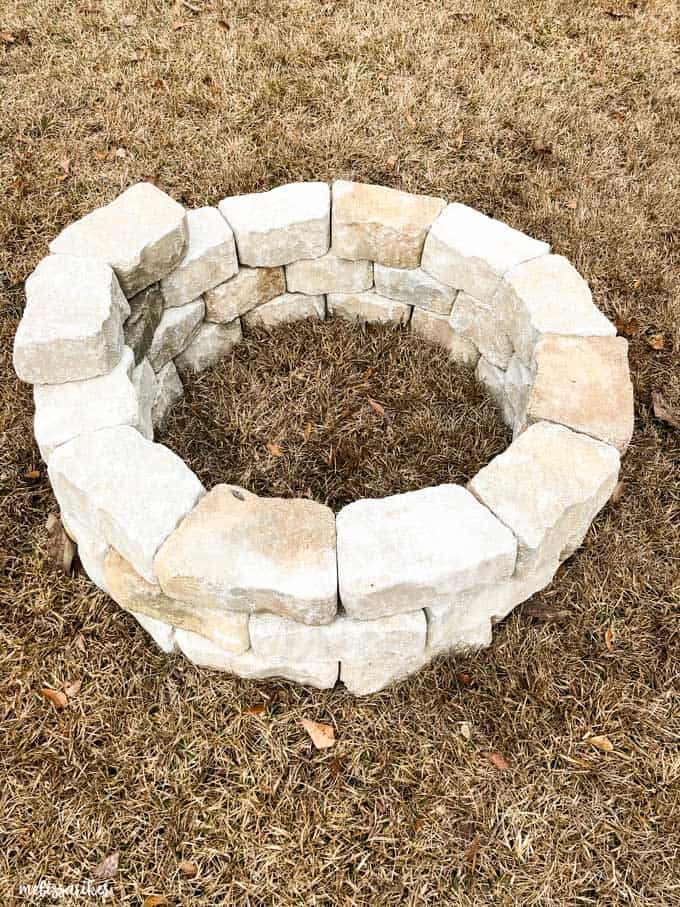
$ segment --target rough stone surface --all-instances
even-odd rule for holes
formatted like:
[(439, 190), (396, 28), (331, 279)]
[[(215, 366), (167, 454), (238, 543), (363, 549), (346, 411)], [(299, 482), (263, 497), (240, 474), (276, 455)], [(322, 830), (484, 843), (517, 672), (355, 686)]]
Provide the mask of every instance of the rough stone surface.
[(332, 621), (337, 609), (335, 522), (330, 508), (309, 500), (296, 499), (261, 498), (242, 489), (218, 484), (201, 501), (163, 545), (155, 559), (155, 568), (162, 589), (168, 595), (199, 606), (206, 605), (244, 612), (269, 611), (308, 624), (322, 624)]
[(150, 348), (148, 352), (148, 358), (154, 370), (158, 372), (169, 362), (177, 356), (191, 341), (197, 332), (203, 319), (205, 308), (202, 298), (185, 305), (166, 309), (157, 328)]
[(138, 415), (136, 427), (145, 438), (153, 440), (154, 435), (152, 411), (158, 388), (158, 383), (153, 369), (145, 357), (133, 370), (131, 377), (136, 396)]
[(407, 659), (373, 659), (369, 661), (343, 661), (340, 666), (340, 679), (347, 689), (355, 696), (369, 695), (380, 691), (388, 686), (398, 682), (421, 669), (429, 659), (425, 654)]
[(526, 404), (533, 382), (533, 375), (530, 368), (523, 362), (519, 356), (513, 355), (506, 371), (504, 382), (504, 395), (508, 412), (512, 413), (513, 421), (508, 424), (524, 423), (526, 416)]
[(286, 293), (286, 284), (283, 268), (257, 268), (241, 267), (235, 276), (206, 293), (205, 298), (206, 310), (205, 317), (208, 322), (228, 323), (245, 314), (254, 308)]
[(338, 661), (316, 662), (309, 660), (294, 662), (287, 660), (267, 661), (255, 656), (251, 650), (241, 655), (236, 656), (226, 652), (210, 641), (187, 631), (177, 629), (174, 634), (179, 647), (189, 660), (201, 667), (211, 668), (232, 673), (244, 678), (259, 680), (278, 677), (320, 689), (331, 689), (337, 682), (339, 670)]
[(493, 303), (497, 320), (506, 325), (515, 351), (526, 363), (530, 362), (536, 342), (546, 334), (597, 336), (615, 335), (616, 329), (593, 303), (590, 289), (585, 281), (564, 257), (557, 255), (544, 255), (519, 265), (507, 273), (500, 284)]
[(189, 372), (198, 373), (212, 366), (230, 353), (233, 348), (242, 338), (241, 321), (237, 319), (229, 324), (221, 324), (205, 322), (199, 327), (198, 331), (188, 345), (175, 359), (178, 371), (183, 374)]
[(187, 239), (186, 213), (183, 207), (159, 189), (148, 183), (139, 183), (129, 188), (111, 203), (92, 212), (64, 229), (50, 244), (50, 251), (54, 253), (91, 257), (113, 267), (125, 296), (133, 296), (149, 285), (161, 279), (175, 267), (183, 256)]
[(286, 285), (289, 292), (298, 292), (307, 294), (352, 293), (360, 292), (370, 289), (373, 285), (373, 264), (369, 261), (355, 261), (339, 258), (330, 252), (319, 258), (294, 262), (286, 266)]
[(188, 242), (184, 256), (174, 270), (161, 280), (160, 286), (166, 307), (181, 306), (194, 300), (202, 294), (227, 280), (237, 273), (238, 267), (234, 237), (231, 228), (216, 208), (204, 207), (187, 212)]
[(154, 283), (129, 300), (130, 314), (123, 326), (125, 343), (131, 348), (134, 354), (136, 363), (140, 362), (146, 355), (151, 345), (153, 337), (162, 317), (164, 305), (159, 283)]
[(152, 408), (152, 422), (155, 430), (160, 432), (164, 429), (170, 410), (184, 395), (183, 385), (173, 361), (171, 361), (156, 374), (157, 388)]
[(379, 499), (356, 500), (337, 514), (339, 597), (349, 617), (363, 620), (416, 610), (427, 605), (448, 602), (455, 592), (486, 582), (501, 580), (511, 575), (515, 566), (516, 542), (511, 532), (468, 492), (459, 486), (443, 485)]
[(408, 269), (386, 267), (377, 263), (374, 268), (375, 290), (383, 296), (442, 315), (450, 314), (457, 291), (439, 282), (420, 268)]
[(132, 566), (113, 549), (109, 549), (104, 561), (104, 576), (109, 595), (124, 609), (133, 613), (139, 613), (174, 626), (196, 633), (210, 640), (226, 651), (236, 654), (244, 653), (250, 646), (248, 627), (249, 615), (221, 609), (205, 607), (199, 608), (164, 595), (158, 584), (149, 582), (137, 573)]
[(48, 471), (53, 490), (68, 525), (78, 524), (91, 535), (113, 547), (149, 581), (155, 582), (152, 561), (158, 548), (203, 493), (203, 486), (181, 459), (164, 446), (147, 441), (133, 427), (119, 426), (82, 435), (60, 446), (51, 456)]
[(575, 337), (547, 335), (535, 347), (535, 378), (527, 401), (526, 422), (531, 423), (544, 420), (558, 423), (611, 444), (623, 454), (632, 438), (634, 415), (634, 400), (627, 359), (627, 341), (621, 337)]
[(483, 357), (498, 368), (506, 369), (513, 354), (513, 346), (502, 325), (492, 310), (478, 302), (462, 290), (457, 297), (450, 318), (451, 327), (455, 333), (473, 343)]
[(129, 314), (129, 306), (110, 267), (91, 259), (52, 255), (42, 260), (25, 283), (26, 307), (14, 339), (14, 368), (21, 381), (37, 384), (50, 384), (81, 380), (108, 373), (120, 360), (123, 348), (122, 322)]
[(514, 422), (514, 411), (509, 405), (505, 393), (505, 372), (482, 357), (480, 357), (475, 370), (475, 376), (478, 383), (484, 386), (502, 412), (503, 420), (507, 425), (512, 426)]
[(360, 321), (404, 324), (408, 324), (412, 310), (410, 306), (400, 302), (380, 296), (374, 291), (370, 290), (362, 293), (338, 294), (329, 294), (327, 298), (328, 313), (330, 317), (339, 317), (349, 321)]
[(271, 328), (275, 327), (279, 324), (310, 318), (324, 320), (326, 313), (326, 302), (324, 296), (315, 296), (297, 293), (286, 293), (251, 310), (244, 315), (242, 321), (246, 328), (258, 327)]
[(442, 282), (454, 288), (463, 290), (479, 301), (490, 303), (503, 275), (511, 268), (522, 262), (549, 253), (549, 246), (458, 202), (448, 205), (433, 224), (425, 242), (422, 258), (422, 266), (425, 271)]
[(141, 613), (131, 612), (143, 629), (147, 632), (162, 651), (169, 654), (177, 650), (173, 627), (170, 625)]
[(340, 180), (333, 183), (332, 234), (332, 250), (339, 258), (370, 260), (389, 267), (400, 268), (418, 268), (427, 230), (446, 204), (443, 199), (411, 194), (385, 187)]
[(542, 422), (530, 427), (505, 451), (496, 457), (471, 480), (468, 487), (516, 536), (519, 544), (516, 576), (521, 579), (546, 567), (553, 570), (580, 545), (592, 520), (609, 498), (618, 478), (619, 456), (614, 448), (558, 425)]
[(427, 624), (423, 610), (372, 620), (354, 620), (341, 614), (330, 624), (323, 626), (304, 626), (298, 622), (272, 614), (253, 614), (250, 619), (250, 636), (254, 654), (267, 659), (314, 660), (320, 661), (339, 660), (403, 660), (423, 654), (426, 642)]
[(440, 346), (447, 350), (452, 360), (471, 367), (475, 366), (479, 358), (479, 351), (472, 341), (454, 332), (448, 316), (440, 315), (415, 307), (411, 320), (411, 330), (430, 342)]
[(313, 258), (326, 254), (330, 241), (330, 191), (327, 184), (319, 182), (300, 182), (281, 186), (270, 191), (225, 198), (219, 204), (220, 211), (234, 232), (240, 263), (251, 266), (268, 267), (284, 265), (297, 260)]

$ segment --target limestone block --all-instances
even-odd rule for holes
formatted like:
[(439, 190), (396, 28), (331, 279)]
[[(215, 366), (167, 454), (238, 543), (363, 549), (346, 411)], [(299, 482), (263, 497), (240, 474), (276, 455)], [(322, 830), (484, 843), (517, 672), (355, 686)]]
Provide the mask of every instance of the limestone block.
[(234, 655), (225, 651), (210, 641), (185, 630), (177, 629), (174, 634), (178, 645), (187, 658), (198, 666), (225, 671), (244, 678), (259, 680), (278, 677), (320, 689), (328, 689), (334, 686), (338, 678), (339, 666), (337, 661), (325, 662), (282, 660), (270, 661), (259, 658), (250, 650), (240, 655)]
[(183, 207), (155, 186), (142, 182), (132, 186), (109, 204), (92, 212), (65, 228), (50, 244), (50, 251), (54, 253), (92, 257), (112, 267), (126, 296), (133, 296), (149, 285), (161, 279), (175, 267), (183, 256), (187, 239), (186, 213)]
[(20, 379), (32, 384), (53, 384), (86, 379), (109, 373), (120, 360), (123, 348), (122, 322), (129, 314), (129, 306), (110, 267), (92, 259), (53, 255), (43, 259), (25, 283), (26, 307), (14, 339), (14, 368)]
[(632, 436), (634, 416), (634, 400), (627, 359), (627, 341), (621, 337), (578, 337), (547, 335), (537, 343), (535, 350), (535, 377), (527, 402), (526, 418), (528, 423), (546, 420), (558, 423), (611, 444), (622, 453), (626, 450)]
[(144, 614), (131, 612), (134, 617), (142, 627), (152, 638), (159, 648), (168, 655), (177, 650), (174, 630), (171, 625), (148, 616)]
[(454, 593), (482, 583), (497, 581), (510, 576), (515, 567), (516, 543), (513, 534), (466, 490), (457, 485), (441, 485), (379, 499), (358, 500), (343, 508), (336, 517), (340, 599), (349, 617), (363, 620), (417, 610), (427, 605), (448, 602)]
[(210, 606), (245, 612), (268, 611), (309, 624), (329, 623), (336, 614), (337, 604), (335, 521), (329, 508), (310, 500), (261, 498), (242, 489), (218, 484), (206, 495), (161, 548), (155, 559), (156, 575), (165, 594), (200, 607)]
[(370, 260), (389, 267), (400, 268), (418, 268), (427, 230), (446, 204), (441, 198), (411, 194), (385, 187), (340, 180), (333, 183), (332, 234), (332, 252), (339, 257), (354, 260)]
[(155, 431), (162, 431), (165, 427), (170, 410), (184, 395), (183, 385), (173, 361), (169, 361), (157, 374), (157, 389), (152, 408), (152, 421)]
[(247, 194), (223, 199), (219, 204), (219, 210), (234, 231), (240, 264), (267, 268), (284, 265), (297, 260), (315, 258), (327, 253), (330, 242), (330, 191), (327, 184), (319, 182), (299, 182), (281, 186), (267, 192)]
[(411, 316), (411, 306), (381, 296), (372, 290), (360, 293), (335, 293), (327, 295), (327, 303), (329, 316), (342, 318), (349, 321), (359, 321), (402, 324), (407, 325)]
[(159, 283), (154, 283), (129, 300), (130, 314), (123, 326), (125, 343), (131, 348), (134, 354), (136, 363), (140, 362), (146, 355), (151, 345), (154, 334), (160, 322), (164, 306)]
[(235, 241), (231, 228), (216, 208), (203, 207), (187, 212), (188, 241), (185, 253), (181, 261), (160, 283), (165, 305), (169, 307), (185, 305), (235, 275), (238, 269)]
[(549, 244), (534, 239), (465, 205), (454, 203), (448, 205), (434, 222), (426, 239), (422, 259), (422, 268), (438, 280), (454, 288), (463, 290), (479, 301), (490, 303), (503, 275), (517, 264), (549, 253)]
[(246, 651), (250, 646), (248, 627), (248, 615), (218, 608), (196, 607), (184, 602), (165, 596), (157, 583), (151, 583), (138, 574), (131, 565), (113, 549), (109, 549), (104, 561), (104, 573), (106, 586), (109, 594), (119, 606), (132, 613), (139, 613), (174, 626), (196, 633), (210, 640), (227, 652), (238, 654)]
[(253, 653), (267, 659), (286, 659), (304, 661), (310, 659), (317, 661), (344, 660), (354, 661), (367, 660), (405, 660), (424, 653), (427, 631), (425, 613), (421, 610), (372, 620), (354, 620), (344, 615), (339, 615), (329, 624), (322, 626), (306, 626), (290, 619), (267, 613), (253, 614), (250, 618), (250, 634)]
[(220, 323), (228, 323), (245, 314), (254, 308), (270, 301), (286, 293), (286, 285), (283, 267), (259, 268), (241, 267), (236, 275), (205, 294), (206, 314), (206, 321)]
[(429, 661), (429, 656), (423, 654), (407, 659), (378, 659), (353, 661), (342, 661), (340, 667), (340, 680), (353, 695), (367, 695), (378, 692), (391, 685), (396, 683), (417, 672)]
[(229, 324), (222, 324), (203, 322), (194, 337), (181, 353), (176, 357), (176, 366), (181, 374), (189, 372), (197, 373), (211, 367), (231, 352), (233, 348), (242, 339), (241, 321), (237, 319)]
[(158, 389), (158, 384), (154, 370), (145, 357), (134, 369), (131, 376), (131, 380), (135, 391), (138, 413), (136, 426), (142, 435), (149, 440), (153, 441), (154, 433), (152, 412)]
[(456, 334), (469, 340), (479, 351), (483, 357), (498, 368), (503, 369), (507, 367), (513, 352), (512, 344), (496, 312), (479, 303), (465, 292), (461, 291), (456, 298), (450, 318), (451, 327)]
[(357, 293), (370, 289), (373, 285), (373, 264), (369, 261), (354, 261), (340, 258), (330, 252), (318, 258), (296, 261), (286, 266), (286, 285), (289, 292), (298, 292), (308, 294), (347, 293)]
[(442, 315), (450, 315), (457, 291), (436, 280), (420, 268), (407, 269), (387, 267), (376, 263), (374, 269), (375, 290), (383, 296)]
[(614, 448), (558, 425), (542, 422), (532, 426), (515, 440), (508, 449), (496, 457), (471, 480), (468, 487), (516, 536), (519, 544), (516, 576), (521, 579), (540, 570), (546, 564), (554, 568), (580, 545), (593, 519), (609, 498), (618, 478), (619, 456)]
[(526, 407), (529, 394), (534, 380), (531, 369), (525, 364), (519, 356), (513, 355), (506, 371), (504, 382), (504, 394), (508, 409), (513, 414), (513, 419), (523, 425), (526, 418)]
[(500, 409), (505, 424), (512, 426), (514, 422), (514, 411), (508, 402), (505, 392), (505, 372), (482, 357), (479, 358), (475, 372), (476, 381), (484, 387)]
[(479, 351), (472, 341), (454, 332), (448, 316), (440, 315), (415, 307), (411, 320), (411, 330), (430, 342), (442, 347), (448, 351), (450, 358), (454, 361), (474, 368), (479, 358)]
[(88, 532), (117, 550), (143, 576), (151, 582), (156, 582), (152, 566), (153, 557), (162, 543), (204, 492), (202, 485), (182, 460), (166, 447), (146, 440), (130, 426), (119, 426), (81, 435), (59, 446), (50, 457), (48, 472), (54, 493), (68, 524), (79, 524)]
[(205, 308), (204, 301), (200, 298), (188, 304), (165, 309), (149, 350), (147, 356), (154, 370), (158, 372), (170, 361), (176, 357), (191, 341), (197, 332), (203, 319)]
[[(68, 534), (77, 542), (77, 554), (83, 569), (90, 580), (105, 593), (110, 594), (106, 585), (104, 565), (106, 555), (109, 549), (105, 541), (86, 529), (80, 522), (69, 524)], [(66, 515), (62, 513), (62, 519), (66, 528)]]
[(271, 329), (280, 324), (292, 322), (308, 318), (324, 320), (326, 312), (325, 296), (315, 296), (296, 293), (285, 293), (253, 309), (243, 315), (242, 322), (246, 328), (261, 327)]

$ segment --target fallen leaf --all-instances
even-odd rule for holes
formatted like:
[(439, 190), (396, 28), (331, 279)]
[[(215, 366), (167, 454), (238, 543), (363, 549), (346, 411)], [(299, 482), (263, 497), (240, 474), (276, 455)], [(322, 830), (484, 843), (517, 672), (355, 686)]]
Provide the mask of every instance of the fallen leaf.
[(266, 447), (271, 456), (275, 457), (279, 457), (283, 455), (283, 451), (279, 444), (273, 443), (267, 443)]
[(614, 647), (614, 642), (613, 644), (614, 636), (613, 629), (611, 626), (606, 629), (604, 636), (605, 645), (608, 651), (613, 651)]
[(671, 409), (664, 397), (662, 392), (658, 389), (652, 391), (651, 398), (654, 416), (661, 421), (665, 422), (680, 431), (680, 416)]
[(546, 143), (544, 139), (539, 137), (532, 142), (532, 149), (536, 154), (543, 155), (548, 155), (552, 154), (552, 146)]
[(302, 725), (310, 737), (316, 749), (323, 749), (331, 747), (335, 744), (334, 728), (330, 725), (316, 722), (306, 719), (301, 720)]
[(162, 907), (162, 905), (168, 905), (169, 901), (164, 896), (160, 895), (149, 895), (144, 899), (142, 907)]
[(225, 20), (224, 19), (220, 19), (219, 21), (218, 19), (218, 24), (221, 29), (225, 31), (230, 31), (231, 27), (229, 23)]
[(607, 753), (613, 751), (614, 747), (609, 738), (603, 735), (599, 735), (588, 738), (586, 742), (594, 746), (601, 751)]
[(638, 320), (633, 318), (627, 322), (617, 318), (614, 323), (618, 333), (628, 336), (637, 336), (640, 331), (640, 326)]
[(479, 848), (479, 840), (478, 836), (475, 836), (466, 849), (465, 853), (465, 857), (471, 868), (473, 873), (475, 870), (477, 855)]
[(96, 866), (92, 872), (93, 878), (97, 880), (104, 880), (113, 878), (117, 874), (119, 863), (119, 851), (115, 850), (104, 857), (100, 863)]
[(470, 722), (466, 721), (461, 721), (459, 727), (460, 733), (466, 740), (470, 740), (472, 735)]
[(341, 772), (342, 768), (342, 764), (339, 759), (335, 758), (330, 762), (329, 769), (332, 778), (337, 778)]
[(665, 334), (660, 332), (646, 337), (645, 339), (649, 347), (655, 350), (663, 350), (665, 346)]
[(60, 160), (58, 165), (62, 172), (62, 173), (57, 176), (58, 181), (63, 181), (67, 179), (70, 173), (70, 161), (67, 157)]
[(24, 475), (25, 478), (33, 480), (41, 478), (41, 472), (36, 469), (32, 469), (25, 472)]
[(16, 42), (16, 37), (14, 33), (9, 31), (2, 31), (0, 34), (0, 40), (4, 44), (8, 45), (12, 44)]
[(457, 672), (455, 676), (457, 681), (463, 685), (468, 686), (472, 684), (473, 680), (472, 676), (468, 673), (464, 672)]
[(504, 756), (500, 752), (495, 751), (487, 753), (487, 757), (489, 761), (493, 764), (496, 769), (500, 771), (505, 771), (509, 769), (509, 765)]
[(398, 163), (399, 158), (397, 154), (392, 154), (386, 159), (385, 164), (385, 169), (389, 171), (394, 170)]
[(189, 878), (195, 877), (198, 873), (198, 866), (195, 861), (185, 860), (178, 864), (179, 871), (184, 875)]
[(571, 210), (575, 210), (576, 209), (578, 204), (576, 200), (577, 199), (570, 199), (565, 202), (565, 206), (569, 209)]
[(53, 513), (47, 518), (46, 527), (48, 533), (47, 550), (48, 556), (58, 569), (68, 575), (71, 570), (76, 551), (76, 546), (72, 539), (68, 536), (58, 516)]
[(311, 422), (307, 422), (304, 427), (303, 432), (305, 439), (308, 440), (312, 433), (313, 427)]
[(609, 501), (612, 506), (616, 507), (620, 504), (623, 494), (625, 487), (625, 483), (623, 480), (619, 480), (613, 490), (611, 495)]
[(245, 710), (246, 714), (255, 715), (263, 715), (266, 711), (266, 705), (263, 703), (248, 707)]
[(385, 409), (381, 404), (374, 400), (370, 397), (368, 397), (369, 404), (374, 411), (381, 415), (385, 415)]
[(43, 697), (53, 704), (56, 709), (62, 709), (66, 707), (68, 701), (66, 695), (61, 691), (54, 690), (50, 688), (41, 688), (40, 692)]
[(69, 699), (75, 697), (81, 689), (82, 683), (80, 679), (64, 685), (63, 689), (65, 693)]

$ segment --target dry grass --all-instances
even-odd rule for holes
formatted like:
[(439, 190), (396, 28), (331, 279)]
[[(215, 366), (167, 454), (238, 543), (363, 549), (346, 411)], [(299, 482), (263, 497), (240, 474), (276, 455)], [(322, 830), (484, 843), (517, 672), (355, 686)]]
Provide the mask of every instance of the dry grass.
[[(109, 849), (122, 852), (113, 903), (139, 904), (152, 892), (184, 905), (441, 905), (670, 905), (680, 902), (678, 612), (680, 593), (680, 434), (652, 418), (648, 395), (658, 385), (680, 410), (680, 254), (678, 6), (669, 0), (538, 0), (471, 0), (467, 3), (283, 0), (181, 4), (4, 0), (0, 30), (16, 32), (17, 41), (0, 46), (0, 289), (2, 293), (0, 422), (1, 680), (0, 900), (19, 904), (18, 882), (82, 880)], [(666, 334), (666, 349), (655, 352), (638, 336), (630, 347), (636, 394), (636, 433), (624, 465), (625, 492), (618, 508), (606, 507), (585, 542), (537, 603), (569, 614), (560, 624), (538, 622), (525, 605), (497, 628), (493, 648), (472, 658), (441, 660), (393, 690), (357, 701), (340, 690), (321, 694), (282, 683), (255, 684), (207, 673), (156, 652), (141, 630), (82, 577), (58, 577), (46, 559), (45, 520), (54, 503), (46, 479), (26, 476), (39, 460), (31, 435), (31, 395), (12, 376), (9, 347), (22, 307), (21, 284), (60, 227), (145, 175), (191, 205), (293, 179), (351, 176), (459, 199), (550, 241), (585, 273), (604, 312)], [(298, 721), (301, 716), (334, 722), (339, 742), (332, 751), (313, 753)], [(41, 700), (39, 689), (82, 678), (82, 690), (62, 713)], [(606, 755), (583, 741), (588, 734), (607, 734), (615, 749)], [(192, 881), (178, 872), (179, 859), (196, 859), (201, 873)], [(489, 749), (503, 752), (511, 768), (501, 773), (486, 759)], [(268, 708), (260, 717), (245, 710), (263, 700)], [(461, 720), (471, 723), (471, 739), (460, 734)]]

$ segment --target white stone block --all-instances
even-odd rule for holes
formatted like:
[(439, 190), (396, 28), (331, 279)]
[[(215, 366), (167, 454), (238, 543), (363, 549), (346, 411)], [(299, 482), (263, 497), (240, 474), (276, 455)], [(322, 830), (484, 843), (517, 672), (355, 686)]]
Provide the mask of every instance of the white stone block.
[(522, 360), (519, 356), (513, 355), (506, 371), (504, 382), (504, 395), (508, 409), (512, 414), (513, 420), (524, 424), (526, 417), (526, 407), (528, 398), (533, 382), (533, 375), (531, 370)]
[(368, 695), (379, 692), (387, 687), (400, 681), (422, 669), (429, 660), (429, 656), (423, 654), (409, 659), (379, 659), (354, 661), (343, 661), (340, 666), (340, 679), (351, 694), (359, 696)]
[(125, 342), (133, 351), (136, 363), (140, 363), (147, 353), (151, 345), (154, 334), (160, 322), (164, 307), (163, 299), (159, 283), (154, 283), (129, 300), (130, 314), (123, 326)]
[(138, 414), (136, 426), (142, 435), (149, 440), (153, 441), (154, 436), (152, 411), (158, 390), (158, 383), (155, 373), (148, 360), (144, 358), (134, 369), (131, 376), (131, 380), (135, 391), (136, 397)]
[(222, 324), (203, 322), (194, 337), (181, 353), (176, 358), (176, 366), (180, 373), (198, 373), (213, 366), (221, 359), (230, 354), (233, 348), (242, 339), (241, 321), (237, 319), (229, 324)]
[(502, 414), (504, 423), (510, 426), (514, 424), (514, 412), (508, 403), (505, 393), (505, 372), (482, 357), (480, 357), (475, 370), (476, 381), (483, 386), (498, 406)]
[(390, 323), (406, 325), (410, 319), (412, 310), (410, 306), (400, 302), (380, 296), (374, 291), (370, 290), (362, 293), (350, 293), (344, 294), (336, 293), (327, 295), (328, 317), (338, 317), (351, 321)]
[(284, 265), (299, 259), (315, 258), (327, 253), (330, 242), (330, 191), (327, 184), (319, 182), (299, 182), (281, 186), (267, 192), (247, 194), (223, 199), (219, 204), (219, 210), (234, 231), (240, 264), (252, 266), (269, 267)]
[(459, 203), (453, 203), (446, 207), (432, 225), (424, 245), (422, 260), (422, 267), (427, 273), (449, 286), (465, 291), (476, 299), (489, 304), (503, 276), (509, 270), (522, 262), (547, 254), (549, 250), (549, 244), (531, 238), (501, 222), (487, 217), (480, 212)]
[(204, 207), (187, 211), (188, 242), (184, 256), (177, 266), (161, 281), (160, 285), (165, 304), (169, 307), (185, 305), (235, 275), (238, 270), (235, 241), (231, 228), (216, 208)]
[(162, 543), (204, 492), (202, 485), (182, 460), (166, 447), (146, 440), (133, 427), (119, 426), (82, 435), (60, 446), (51, 456), (48, 471), (53, 490), (67, 523), (82, 525), (87, 532), (116, 549), (143, 576), (151, 582), (156, 581), (152, 566), (153, 557)]
[(309, 318), (324, 320), (326, 312), (326, 302), (324, 296), (316, 296), (294, 293), (286, 293), (247, 312), (242, 319), (243, 326), (247, 328), (262, 327), (272, 329), (279, 325)]
[(165, 427), (169, 413), (173, 406), (182, 399), (184, 393), (183, 385), (173, 361), (169, 361), (157, 374), (157, 389), (152, 408), (152, 418), (153, 426), (156, 431), (162, 431)]
[(386, 267), (377, 263), (374, 267), (375, 290), (383, 296), (442, 315), (450, 315), (457, 291), (450, 287), (436, 280), (420, 268), (408, 269)]
[(111, 267), (91, 259), (52, 255), (42, 260), (25, 283), (26, 307), (14, 339), (14, 369), (21, 380), (36, 384), (53, 384), (87, 379), (110, 372), (120, 360), (124, 346), (122, 324), (130, 311)]
[(513, 347), (501, 321), (494, 310), (480, 304), (462, 290), (456, 298), (450, 318), (450, 323), (454, 333), (469, 340), (479, 351), (483, 357), (498, 368), (506, 369), (513, 354)]
[(166, 595), (199, 606), (206, 605), (244, 612), (269, 611), (309, 624), (331, 622), (337, 610), (337, 589), (335, 520), (329, 508), (310, 500), (294, 499), (260, 498), (243, 489), (218, 484), (205, 496), (160, 549), (154, 563), (159, 582)]
[(483, 582), (494, 582), (510, 576), (515, 567), (516, 543), (513, 534), (466, 490), (456, 485), (441, 485), (379, 499), (358, 500), (343, 508), (336, 517), (340, 599), (348, 615), (361, 621), (416, 610), (427, 605), (448, 602), (455, 593)]
[(167, 654), (172, 653), (178, 649), (175, 640), (175, 633), (173, 627), (168, 624), (143, 614), (139, 613), (130, 612), (142, 627), (152, 638), (159, 648)]
[(181, 353), (184, 348), (188, 345), (197, 333), (203, 319), (205, 308), (204, 301), (200, 298), (188, 304), (166, 309), (156, 330), (147, 357), (154, 370), (158, 372), (169, 362)]
[(125, 296), (133, 296), (149, 285), (161, 279), (175, 267), (183, 256), (187, 239), (186, 213), (183, 207), (159, 189), (148, 183), (139, 183), (130, 187), (111, 203), (93, 211), (64, 229), (50, 244), (50, 251), (54, 253), (91, 257), (113, 267)]
[(235, 276), (206, 293), (205, 298), (206, 310), (205, 317), (208, 322), (229, 323), (253, 309), (286, 293), (285, 273), (283, 267), (269, 268), (259, 268), (241, 267)]
[(472, 341), (454, 332), (451, 326), (449, 316), (440, 315), (418, 308), (414, 307), (410, 324), (411, 330), (431, 343), (441, 346), (448, 351), (451, 360), (470, 367), (474, 367), (479, 359), (479, 351)]
[(330, 252), (318, 258), (296, 261), (286, 266), (286, 285), (289, 292), (296, 292), (314, 295), (333, 293), (357, 293), (370, 289), (373, 285), (373, 264), (369, 261), (355, 261), (339, 258)]

